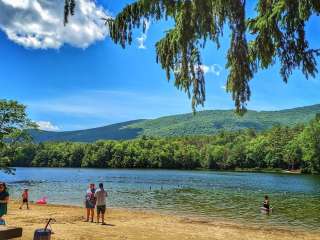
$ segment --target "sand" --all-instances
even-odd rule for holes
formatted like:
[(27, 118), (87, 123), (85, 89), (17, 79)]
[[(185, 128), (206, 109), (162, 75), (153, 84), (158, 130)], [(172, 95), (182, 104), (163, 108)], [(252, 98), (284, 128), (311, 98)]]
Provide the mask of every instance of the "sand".
[(71, 240), (84, 240), (91, 239), (98, 240), (102, 239), (119, 240), (141, 240), (145, 239), (158, 240), (182, 240), (186, 239), (191, 240), (214, 239), (249, 240), (247, 239), (258, 240), (266, 239), (271, 240), (289, 240), (298, 239), (313, 240), (320, 239), (319, 233), (294, 230), (272, 229), (274, 228), (264, 229), (258, 226), (250, 226), (234, 223), (199, 219), (197, 218), (176, 216), (168, 214), (138, 210), (116, 209), (108, 209), (106, 217), (106, 227), (96, 223), (90, 223), (84, 222), (84, 208), (69, 206), (47, 205), (45, 206), (31, 205), (31, 210), (19, 210), (17, 202), (11, 202), (9, 206), (9, 213), (6, 217), (8, 226), (16, 226), (23, 227), (23, 240), (32, 240), (34, 230), (38, 228), (43, 228), (47, 219), (51, 217), (57, 220), (52, 226), (54, 233), (51, 239), (56, 240), (64, 239)]

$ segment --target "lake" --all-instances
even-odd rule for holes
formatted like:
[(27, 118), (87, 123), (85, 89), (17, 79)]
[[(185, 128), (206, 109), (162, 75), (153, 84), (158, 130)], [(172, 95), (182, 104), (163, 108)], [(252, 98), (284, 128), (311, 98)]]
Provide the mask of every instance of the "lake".
[[(147, 209), (189, 216), (205, 217), (211, 219), (239, 221), (243, 223), (258, 224), (288, 228), (301, 228), (311, 230), (320, 230), (320, 176), (264, 173), (193, 171), (155, 170), (84, 169), (31, 168), (16, 168), (16, 175), (12, 176), (0, 172), (0, 180), (8, 183), (12, 198), (19, 198), (24, 187), (30, 188), (30, 200), (35, 200), (43, 196), (48, 196), (50, 203), (77, 205), (83, 205), (85, 192), (89, 182), (97, 183), (102, 182), (109, 193), (108, 206), (119, 208)], [(269, 215), (261, 214), (259, 209), (265, 194), (269, 195), (274, 212)]]

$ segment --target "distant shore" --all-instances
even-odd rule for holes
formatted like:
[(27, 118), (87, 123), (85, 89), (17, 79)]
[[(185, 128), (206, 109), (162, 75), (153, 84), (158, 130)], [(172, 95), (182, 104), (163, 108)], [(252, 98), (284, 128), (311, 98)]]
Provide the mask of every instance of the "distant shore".
[[(278, 168), (245, 168), (225, 169), (208, 169), (204, 168), (188, 169), (175, 169), (155, 168), (98, 168), (74, 167), (45, 167), (33, 166), (31, 167), (21, 167), (24, 168), (49, 168), (70, 169), (106, 169), (111, 170), (115, 169), (124, 170), (164, 170), (189, 171), (198, 171), (219, 172), (247, 172), (272, 173), (276, 173), (295, 174), (305, 174), (303, 173), (302, 173), (302, 169), (290, 170)], [(13, 166), (11, 168), (13, 169), (18, 168), (22, 168), (18, 166)], [(308, 174), (310, 173), (305, 173)]]
[(33, 233), (35, 229), (44, 227), (47, 218), (55, 218), (56, 222), (52, 226), (54, 233), (51, 240), (87, 240), (91, 239), (100, 240), (105, 239), (118, 240), (123, 239), (138, 240), (142, 239), (163, 240), (188, 239), (195, 240), (216, 239), (249, 240), (247, 239), (258, 240), (290, 240), (294, 239), (315, 240), (320, 240), (320, 233), (297, 230), (278, 229), (269, 227), (254, 226), (229, 222), (225, 222), (187, 217), (182, 217), (166, 214), (139, 210), (119, 209), (108, 209), (106, 217), (107, 226), (102, 226), (95, 223), (83, 223), (84, 209), (80, 207), (57, 205), (53, 205), (39, 206), (31, 203), (31, 210), (18, 210), (18, 202), (12, 201), (9, 206), (9, 213), (6, 217), (8, 226), (18, 226), (23, 228), (23, 235), (22, 240), (29, 240), (33, 238)]
[(300, 169), (292, 170), (288, 170), (277, 168), (237, 168), (233, 171), (238, 172), (254, 172), (271, 173), (281, 173), (298, 174), (302, 174), (302, 170)]

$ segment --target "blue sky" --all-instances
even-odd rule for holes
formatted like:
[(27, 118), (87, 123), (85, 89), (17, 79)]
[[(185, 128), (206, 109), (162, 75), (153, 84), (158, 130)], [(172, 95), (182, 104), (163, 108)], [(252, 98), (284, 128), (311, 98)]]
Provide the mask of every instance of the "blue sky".
[[(81, 0), (81, 10), (78, 4), (78, 14), (70, 20), (70, 25), (65, 28), (61, 26), (60, 17), (61, 6), (48, 5), (45, 0), (0, 0), (0, 47), (1, 51), (0, 66), (0, 98), (15, 99), (27, 105), (30, 118), (40, 123), (44, 129), (61, 130), (69, 130), (89, 128), (129, 120), (144, 118), (154, 118), (167, 115), (190, 112), (191, 108), (190, 102), (185, 94), (175, 89), (172, 82), (167, 82), (164, 71), (155, 61), (155, 51), (154, 44), (162, 37), (165, 30), (169, 29), (172, 23), (168, 22), (151, 23), (145, 36), (137, 31), (133, 44), (124, 50), (111, 42), (102, 23), (97, 20), (102, 15), (113, 16), (132, 0), (106, 0), (95, 3), (85, 0)], [(308, 105), (320, 103), (319, 87), (320, 83), (319, 75), (314, 79), (307, 80), (298, 70), (292, 75), (288, 84), (283, 83), (279, 75), (279, 67), (276, 65), (270, 69), (257, 73), (251, 83), (252, 96), (247, 108), (259, 110), (274, 110)], [(226, 50), (229, 44), (228, 34), (224, 34), (221, 50), (216, 50), (214, 44), (208, 44), (203, 53), (203, 63), (207, 66), (206, 83), (207, 100), (204, 109), (233, 109), (233, 102), (229, 94), (225, 93), (224, 86), (228, 72), (224, 68), (226, 61)], [(307, 35), (312, 47), (319, 47), (318, 37), (320, 33), (319, 19), (313, 17), (307, 27)], [(45, 15), (39, 16), (39, 9), (44, 10)]]

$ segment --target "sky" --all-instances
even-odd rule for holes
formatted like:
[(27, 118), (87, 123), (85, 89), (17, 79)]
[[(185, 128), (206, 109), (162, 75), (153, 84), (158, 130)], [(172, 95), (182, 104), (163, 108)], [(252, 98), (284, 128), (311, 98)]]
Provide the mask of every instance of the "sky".
[[(148, 22), (146, 34), (136, 30), (132, 45), (124, 49), (112, 42), (108, 35), (108, 30), (101, 19), (103, 17), (114, 17), (127, 4), (134, 1), (126, 0), (77, 0), (76, 13), (65, 28), (63, 24), (63, 0), (0, 0), (0, 99), (14, 99), (26, 105), (29, 117), (38, 123), (41, 129), (59, 131), (91, 128), (134, 119), (147, 119), (176, 114), (191, 112), (191, 103), (186, 94), (176, 89), (172, 81), (168, 82), (164, 72), (156, 62), (155, 43), (164, 36), (165, 31), (172, 27), (172, 21)], [(283, 83), (279, 74), (279, 66), (276, 64), (268, 70), (259, 71), (250, 83), (252, 94), (247, 108), (257, 110), (278, 110), (320, 103), (320, 76), (307, 80), (298, 70), (293, 73), (287, 84)], [(227, 32), (221, 40), (221, 47), (218, 51), (213, 43), (208, 43), (202, 54), (203, 68), (206, 73), (206, 92), (207, 100), (204, 107), (197, 110), (222, 109), (233, 109), (234, 103), (224, 87), (228, 73), (225, 68), (229, 37)], [(319, 17), (312, 17), (307, 26), (307, 36), (312, 47), (320, 47), (319, 38), (320, 32)], [(251, 0), (248, 6), (248, 14), (254, 14), (253, 10), (255, 2)]]

